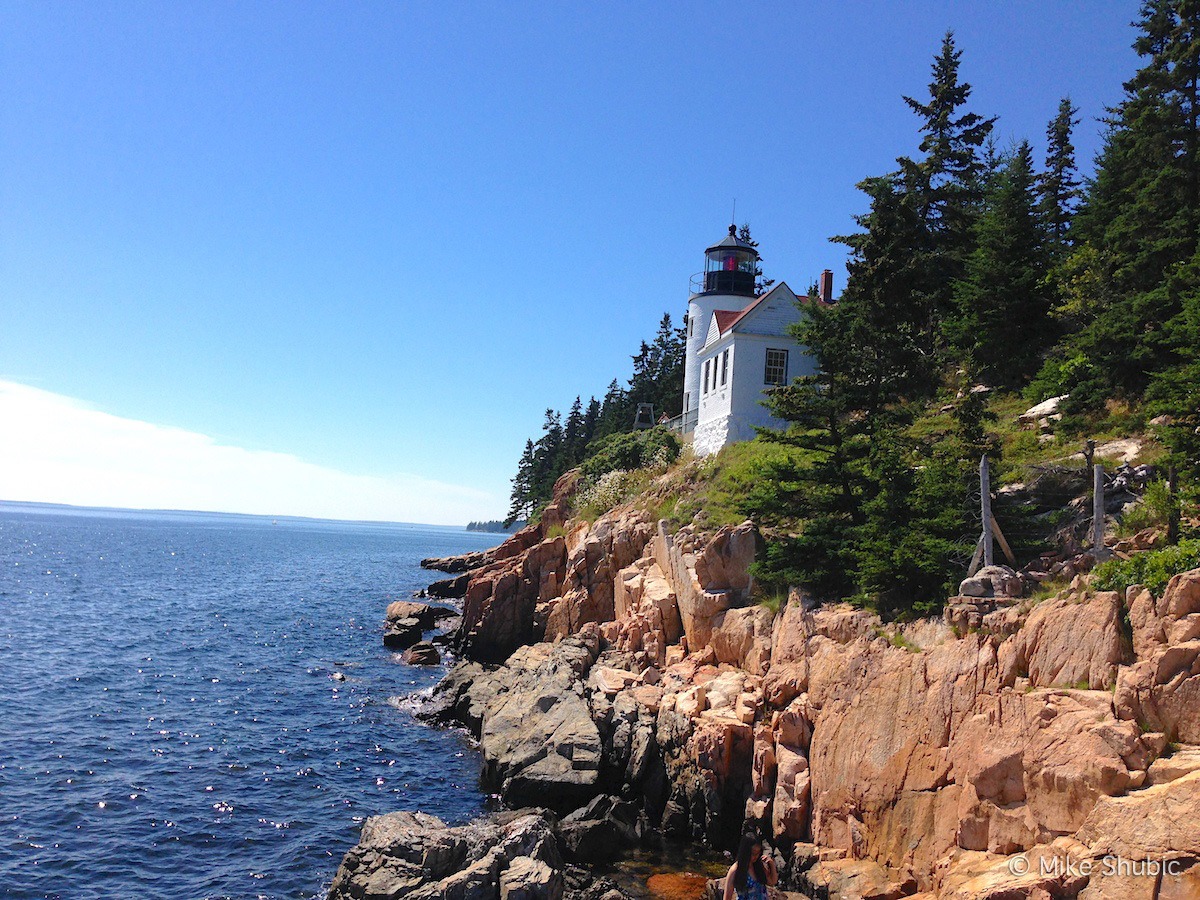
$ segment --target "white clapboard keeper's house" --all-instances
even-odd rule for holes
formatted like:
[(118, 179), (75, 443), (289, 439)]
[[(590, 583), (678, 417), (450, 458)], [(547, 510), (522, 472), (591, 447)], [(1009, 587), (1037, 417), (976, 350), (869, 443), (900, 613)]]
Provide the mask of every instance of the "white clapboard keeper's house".
[[(756, 248), (738, 237), (732, 224), (727, 237), (705, 250), (705, 270), (693, 278), (688, 307), (682, 415), (672, 422), (680, 432), (691, 434), (695, 453), (709, 456), (728, 444), (754, 438), (756, 427), (779, 428), (786, 424), (772, 416), (762, 402), (765, 392), (815, 371), (815, 363), (804, 347), (790, 335), (787, 327), (801, 319), (801, 300), (783, 281), (755, 297), (756, 274), (760, 258)], [(818, 303), (832, 303), (832, 272), (825, 270), (818, 282)]]

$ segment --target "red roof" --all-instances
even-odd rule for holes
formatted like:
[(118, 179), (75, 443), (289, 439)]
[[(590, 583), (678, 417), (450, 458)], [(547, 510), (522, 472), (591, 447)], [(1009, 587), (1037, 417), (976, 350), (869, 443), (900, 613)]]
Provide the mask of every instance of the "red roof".
[[(786, 286), (786, 282), (782, 282), (756, 299), (740, 311), (715, 311), (720, 335), (724, 335), (734, 327), (763, 301), (777, 289)], [(807, 294), (797, 297), (801, 303), (811, 302), (811, 298)], [(828, 307), (833, 305), (824, 301), (816, 300), (823, 307)]]
[(718, 310), (714, 312), (716, 318), (719, 331), (722, 334), (726, 332), (739, 317), (743, 314), (744, 310), (732, 310), (728, 311), (722, 310)]

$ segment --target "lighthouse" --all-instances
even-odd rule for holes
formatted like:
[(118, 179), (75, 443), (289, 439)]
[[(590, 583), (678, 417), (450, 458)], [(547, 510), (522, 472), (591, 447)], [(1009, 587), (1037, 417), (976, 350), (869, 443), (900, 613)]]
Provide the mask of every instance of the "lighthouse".
[(737, 237), (736, 226), (731, 224), (724, 239), (706, 249), (704, 272), (694, 277), (688, 305), (684, 391), (682, 408), (685, 422), (694, 421), (701, 397), (700, 367), (698, 363), (700, 352), (707, 342), (707, 334), (714, 312), (740, 312), (754, 298), (756, 277), (760, 256), (753, 246)]

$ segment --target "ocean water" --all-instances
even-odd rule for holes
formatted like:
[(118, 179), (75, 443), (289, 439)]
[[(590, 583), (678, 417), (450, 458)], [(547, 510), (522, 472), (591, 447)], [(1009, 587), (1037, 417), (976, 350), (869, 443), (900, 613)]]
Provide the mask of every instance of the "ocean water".
[(199, 514), (76, 510), (0, 504), (0, 897), (123, 900), (127, 898), (310, 898), (324, 895), (343, 853), (355, 843), (363, 817), (396, 809), (420, 809), (462, 822), (483, 809), (478, 756), (464, 734), (417, 725), (396, 697), (431, 686), (444, 670), (408, 667), (381, 645), (381, 619), (388, 600), (408, 597), (432, 579), (416, 565), (420, 558), (492, 546), (500, 536), (427, 526), (359, 524)]

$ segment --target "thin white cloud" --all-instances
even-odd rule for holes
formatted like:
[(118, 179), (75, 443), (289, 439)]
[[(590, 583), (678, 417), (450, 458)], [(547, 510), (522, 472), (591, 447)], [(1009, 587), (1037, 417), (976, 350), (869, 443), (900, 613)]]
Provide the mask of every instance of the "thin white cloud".
[(21, 384), (0, 380), (0, 499), (142, 509), (179, 509), (363, 520), (422, 522), (436, 524), (462, 524), (500, 506), (497, 498), (485, 492), (408, 475), (360, 476), (313, 464), (287, 454), (222, 445), (207, 435), (108, 414), (88, 407), (81, 401)]

